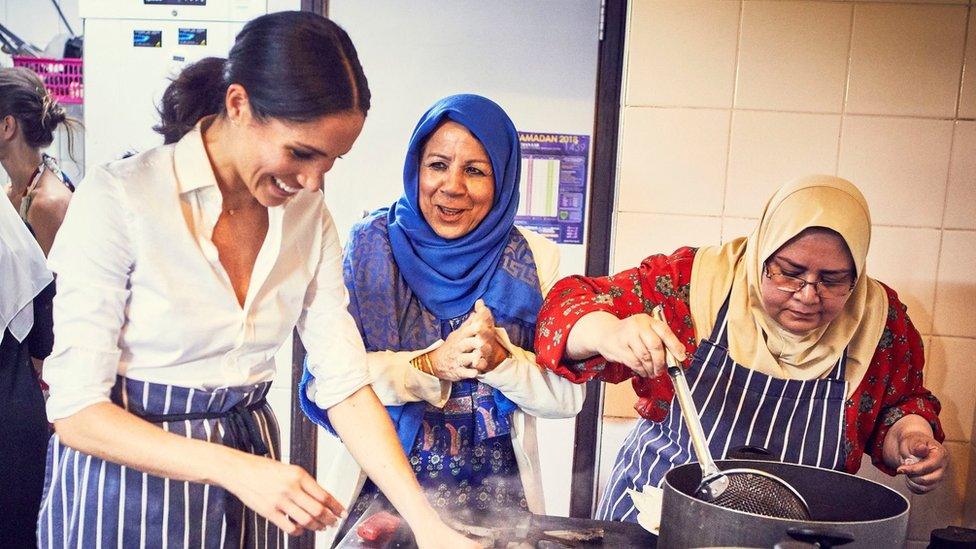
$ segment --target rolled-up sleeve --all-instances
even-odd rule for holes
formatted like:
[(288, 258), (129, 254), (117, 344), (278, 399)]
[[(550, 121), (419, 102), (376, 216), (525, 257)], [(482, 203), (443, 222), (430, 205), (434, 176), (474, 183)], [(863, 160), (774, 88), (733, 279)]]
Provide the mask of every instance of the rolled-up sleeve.
[(303, 310), (297, 326), (298, 333), (307, 351), (307, 367), (312, 378), (306, 385), (306, 396), (322, 410), (326, 410), (343, 400), (371, 382), (365, 348), (354, 320), (347, 308), (349, 301), (341, 270), (341, 249), (332, 217), (326, 210), (323, 230), (322, 251), (318, 269), (307, 291)]
[(441, 339), (426, 348), (412, 351), (380, 351), (367, 353), (369, 370), (373, 381), (373, 389), (383, 404), (396, 406), (423, 400), (438, 408), (442, 408), (449, 398), (452, 386), (451, 382), (443, 380), (414, 368), (411, 363), (414, 358), (437, 349), (444, 343)]
[(585, 394), (584, 387), (561, 377), (537, 364), (533, 353), (514, 345), (503, 328), (495, 328), (498, 339), (510, 356), (492, 370), (478, 377), (481, 381), (497, 389), (514, 402), (524, 411), (534, 416), (544, 418), (560, 418), (573, 417), (581, 410)]
[(54, 326), (54, 347), (44, 366), (44, 377), (50, 388), (50, 397), (47, 403), (48, 419), (53, 420), (67, 417), (92, 404), (107, 401), (119, 369), (120, 355), (119, 339), (125, 320), (125, 310), (130, 291), (129, 282), (134, 256), (129, 235), (128, 211), (123, 191), (118, 181), (101, 168), (94, 168), (73, 197), (49, 257), (49, 266), (57, 275), (53, 310)]

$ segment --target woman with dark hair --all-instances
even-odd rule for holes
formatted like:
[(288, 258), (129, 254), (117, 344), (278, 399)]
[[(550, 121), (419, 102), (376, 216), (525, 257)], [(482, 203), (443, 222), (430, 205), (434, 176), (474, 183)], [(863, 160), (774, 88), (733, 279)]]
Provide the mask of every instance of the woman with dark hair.
[[(949, 459), (939, 418), (940, 403), (923, 385), (924, 356), (921, 338), (894, 290), (867, 275), (866, 266), (872, 228), (867, 201), (852, 183), (836, 177), (814, 175), (786, 183), (769, 200), (753, 233), (718, 246), (679, 249), (672, 254), (649, 255), (639, 266), (608, 277), (570, 277), (557, 283), (540, 312), (536, 349), (541, 363), (576, 383), (597, 379), (618, 383), (630, 377), (639, 398), (635, 407), (642, 417), (621, 446), (598, 510), (598, 519), (637, 521), (637, 512), (627, 490), (660, 485), (669, 469), (695, 460), (689, 435), (665, 368), (665, 347), (685, 364), (687, 379), (713, 458), (725, 458), (731, 449), (746, 445), (765, 447), (779, 461), (856, 473), (865, 454), (887, 475), (903, 474), (908, 488), (915, 493), (929, 492), (943, 479)], [(649, 315), (660, 304), (664, 322)]]
[(45, 266), (45, 258), (35, 239), (11, 205), (0, 199), (0, 320), (0, 453), (0, 547), (36, 547), (36, 521), (44, 480), (44, 455), (49, 435), (42, 392), (31, 363), (31, 357), (42, 359), (50, 352), (53, 338), (51, 308), (54, 287), (51, 273)]
[(371, 389), (363, 345), (346, 305), (337, 235), (320, 191), (325, 173), (351, 148), (362, 128), (370, 102), (369, 87), (347, 33), (327, 19), (307, 12), (282, 12), (259, 17), (244, 26), (226, 60), (209, 59), (186, 69), (163, 96), (161, 131), (171, 143), (90, 171), (65, 220), (65, 228), (52, 250), (50, 264), (58, 276), (55, 345), (46, 367), (52, 394), (47, 409), (57, 431), (49, 444), (46, 489), (37, 529), (40, 547), (115, 545), (136, 546), (279, 547), (283, 533), (293, 534), (330, 527), (345, 510), (306, 471), (279, 461), (278, 426), (265, 398), (274, 374), (274, 356), (295, 328), (308, 350), (309, 362), (323, 381), (316, 398), (351, 451), (408, 520), (422, 547), (464, 547), (468, 541), (445, 526), (425, 499), (400, 448), (388, 416)]
[[(403, 171), (404, 195), (391, 207), (379, 209), (354, 227), (345, 251), (343, 274), (350, 294), (350, 310), (364, 340), (376, 392), (390, 412), (415, 474), (436, 507), (457, 516), (496, 514), (518, 510), (545, 514), (535, 423), (536, 417), (559, 418), (575, 416), (583, 404), (583, 389), (536, 365), (532, 349), (537, 314), (544, 296), (558, 276), (558, 247), (539, 235), (513, 225), (519, 202), (520, 144), (514, 124), (500, 106), (482, 96), (463, 94), (440, 99), (421, 117), (410, 140)], [(329, 418), (310, 400), (326, 382), (311, 362), (301, 384), (302, 409), (317, 423), (329, 427)], [(349, 515), (352, 522), (377, 497), (376, 485), (367, 481)], [(340, 454), (330, 471), (351, 480), (362, 478), (353, 461)], [(340, 497), (352, 501), (360, 485)]]
[(0, 68), (0, 162), (10, 179), (6, 194), (23, 219), (30, 225), (44, 253), (48, 253), (63, 219), (74, 188), (72, 182), (61, 170), (56, 159), (41, 151), (52, 144), (55, 130), (60, 126), (66, 127), (70, 151), (72, 147), (72, 126), (77, 124), (45, 87), (43, 82), (32, 70), (22, 67)]

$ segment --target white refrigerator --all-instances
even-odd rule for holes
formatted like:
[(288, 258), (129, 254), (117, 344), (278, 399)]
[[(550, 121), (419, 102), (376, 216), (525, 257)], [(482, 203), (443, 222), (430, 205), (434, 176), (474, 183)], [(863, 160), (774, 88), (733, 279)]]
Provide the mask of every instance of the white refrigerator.
[(151, 129), (158, 121), (157, 104), (170, 78), (188, 64), (208, 56), (226, 56), (237, 34), (248, 20), (268, 12), (299, 8), (300, 0), (79, 0), (79, 12), (84, 21), (85, 47), (85, 158), (88, 165), (98, 165), (118, 158), (128, 151), (141, 151), (162, 143), (162, 138)]

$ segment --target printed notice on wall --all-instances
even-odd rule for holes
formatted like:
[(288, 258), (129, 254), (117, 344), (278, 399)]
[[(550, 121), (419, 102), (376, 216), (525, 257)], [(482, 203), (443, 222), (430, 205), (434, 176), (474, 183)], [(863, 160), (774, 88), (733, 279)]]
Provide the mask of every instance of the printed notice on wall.
[(520, 203), (516, 218), (516, 224), (534, 231), (558, 243), (582, 244), (589, 147), (589, 136), (566, 134), (519, 132), (522, 157), (520, 187)]

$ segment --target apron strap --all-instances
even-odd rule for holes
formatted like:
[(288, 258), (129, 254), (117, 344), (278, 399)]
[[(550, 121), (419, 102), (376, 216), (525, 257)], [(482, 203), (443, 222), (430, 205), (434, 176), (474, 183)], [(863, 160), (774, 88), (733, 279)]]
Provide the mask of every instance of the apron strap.
[(156, 423), (218, 419), (225, 420), (227, 429), (233, 433), (235, 441), (234, 447), (242, 451), (260, 455), (268, 455), (269, 451), (265, 443), (260, 429), (253, 417), (252, 412), (257, 411), (264, 407), (266, 403), (265, 397), (261, 397), (258, 401), (246, 405), (243, 400), (234, 405), (230, 410), (219, 412), (178, 413), (172, 414), (150, 414), (139, 416), (144, 420), (152, 423)]
[(846, 378), (846, 369), (848, 353), (849, 348), (845, 347), (844, 351), (838, 360), (837, 363), (828, 376), (828, 378), (840, 381), (844, 381)]
[(728, 349), (727, 326), (727, 314), (730, 296), (727, 295), (717, 315), (711, 335), (709, 338), (710, 341), (724, 348)]

